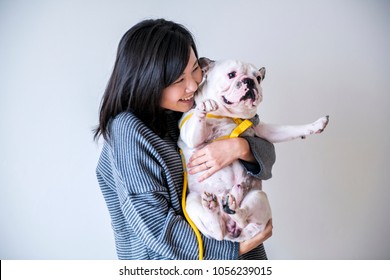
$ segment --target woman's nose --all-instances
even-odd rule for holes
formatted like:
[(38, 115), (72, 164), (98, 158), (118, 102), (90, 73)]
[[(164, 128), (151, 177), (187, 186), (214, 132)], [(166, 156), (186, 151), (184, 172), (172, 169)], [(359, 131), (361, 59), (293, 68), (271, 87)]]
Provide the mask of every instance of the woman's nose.
[(187, 85), (186, 90), (187, 93), (191, 93), (196, 91), (198, 88), (198, 82), (194, 79), (190, 79), (190, 80)]

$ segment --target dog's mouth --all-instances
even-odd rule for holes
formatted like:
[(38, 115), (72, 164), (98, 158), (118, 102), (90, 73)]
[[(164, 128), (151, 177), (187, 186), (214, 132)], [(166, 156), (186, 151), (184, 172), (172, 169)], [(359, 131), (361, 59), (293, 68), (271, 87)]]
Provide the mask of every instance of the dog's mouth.
[[(248, 89), (245, 94), (238, 100), (238, 102), (242, 101), (251, 100), (253, 102), (257, 101), (256, 100), (256, 91), (253, 89)], [(231, 105), (235, 103), (229, 100), (228, 100), (226, 96), (222, 96), (223, 102), (228, 105)]]
[(233, 103), (234, 102), (230, 102), (229, 100), (227, 100), (225, 96), (222, 96), (223, 100), (225, 104), (232, 105)]

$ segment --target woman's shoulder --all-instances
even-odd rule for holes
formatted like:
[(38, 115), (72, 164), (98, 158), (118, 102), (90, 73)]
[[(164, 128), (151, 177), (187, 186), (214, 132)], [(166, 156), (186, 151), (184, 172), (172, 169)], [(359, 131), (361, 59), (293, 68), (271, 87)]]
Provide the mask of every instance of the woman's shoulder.
[(116, 116), (112, 119), (110, 124), (111, 128), (113, 131), (120, 130), (120, 131), (125, 130), (133, 130), (140, 126), (146, 128), (146, 125), (136, 116), (133, 113), (129, 112), (122, 112)]
[(113, 118), (111, 122), (111, 126), (116, 127), (125, 125), (130, 124), (142, 123), (142, 121), (132, 113), (130, 112), (122, 112)]
[(114, 118), (113, 118), (110, 124), (110, 135), (115, 138), (119, 136), (122, 137), (129, 137), (133, 138), (134, 136), (138, 136), (148, 134), (154, 134), (146, 125), (143, 121), (138, 118), (137, 116), (130, 112), (123, 112), (119, 114)]

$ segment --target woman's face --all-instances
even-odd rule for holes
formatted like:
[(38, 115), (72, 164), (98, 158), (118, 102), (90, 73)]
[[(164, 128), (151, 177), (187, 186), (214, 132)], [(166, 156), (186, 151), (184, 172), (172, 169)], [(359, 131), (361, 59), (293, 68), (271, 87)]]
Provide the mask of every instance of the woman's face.
[(184, 71), (180, 77), (173, 83), (169, 86), (163, 90), (162, 95), (160, 106), (166, 109), (181, 112), (186, 112), (190, 110), (193, 106), (194, 102), (194, 94), (198, 88), (198, 86), (202, 79), (202, 73), (196, 57), (192, 49), (191, 50), (189, 61)]

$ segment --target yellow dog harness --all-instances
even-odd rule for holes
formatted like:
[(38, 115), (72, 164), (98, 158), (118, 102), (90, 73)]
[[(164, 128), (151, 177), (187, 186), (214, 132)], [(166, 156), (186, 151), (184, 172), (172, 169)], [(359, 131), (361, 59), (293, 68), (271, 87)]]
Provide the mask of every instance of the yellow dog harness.
[[(201, 235), (199, 231), (193, 222), (190, 218), (186, 210), (186, 196), (188, 184), (186, 165), (184, 157), (181, 149), (180, 154), (182, 158), (183, 167), (184, 175), (183, 183), (182, 204), (183, 212), (186, 219), (195, 233), (197, 239), (199, 251), (199, 260), (203, 260), (203, 243)], [(222, 136), (214, 140), (213, 141), (231, 138), (236, 138), (253, 125), (251, 121), (247, 119), (243, 120), (239, 118), (230, 118), (237, 124), (236, 128), (232, 131), (230, 135)], [(191, 113), (184, 118), (179, 126), (180, 130), (184, 124), (188, 119), (192, 117), (193, 113)], [(227, 118), (229, 117), (217, 116), (218, 115), (207, 114), (206, 117), (211, 118)]]
[[(214, 141), (219, 140), (231, 138), (236, 138), (253, 125), (251, 121), (247, 119), (243, 120), (239, 118), (233, 118), (221, 116), (219, 116), (211, 114), (207, 114), (206, 117), (211, 118), (229, 118), (233, 120), (237, 125), (237, 127), (232, 131), (230, 135), (222, 136), (214, 140)], [(192, 117), (193, 113), (191, 113), (186, 116), (182, 121), (179, 126), (180, 130), (184, 124), (188, 119)]]

